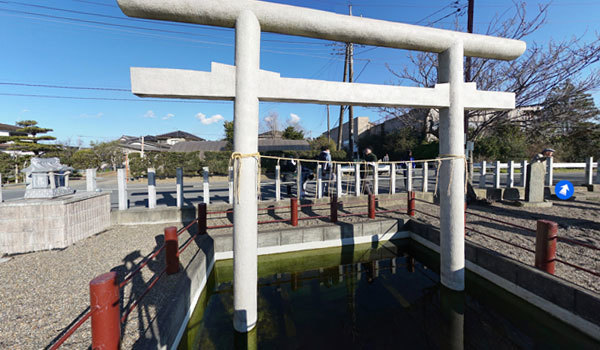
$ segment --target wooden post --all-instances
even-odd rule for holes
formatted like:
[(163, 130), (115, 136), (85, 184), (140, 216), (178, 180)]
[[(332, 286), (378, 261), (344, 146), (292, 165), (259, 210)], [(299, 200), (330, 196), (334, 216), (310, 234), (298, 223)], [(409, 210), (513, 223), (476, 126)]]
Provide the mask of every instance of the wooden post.
[(164, 232), (165, 251), (166, 271), (168, 275), (173, 274), (179, 272), (179, 256), (178, 252), (179, 246), (178, 242), (177, 229), (175, 226), (165, 227)]
[(557, 223), (546, 220), (537, 220), (536, 242), (535, 267), (550, 274), (554, 274), (555, 270), (556, 247), (558, 226)]
[(92, 311), (91, 321), (92, 337), (92, 349), (119, 349), (120, 345), (120, 324), (120, 304), (119, 285), (117, 282), (117, 274), (114, 270), (96, 277), (89, 283), (90, 299), (90, 308)]
[(199, 203), (198, 206), (197, 222), (198, 226), (198, 233), (202, 235), (207, 233), (207, 204), (205, 203)]
[(298, 199), (294, 197), (290, 198), (291, 216), (290, 214), (291, 220), (291, 225), (293, 226), (297, 226), (298, 224)]

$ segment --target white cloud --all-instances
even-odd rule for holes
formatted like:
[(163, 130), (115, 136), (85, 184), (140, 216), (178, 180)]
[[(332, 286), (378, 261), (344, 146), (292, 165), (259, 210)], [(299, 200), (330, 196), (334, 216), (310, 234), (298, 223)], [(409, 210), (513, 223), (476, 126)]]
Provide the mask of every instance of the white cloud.
[(301, 118), (296, 114), (294, 113), (290, 113), (290, 116), (288, 120), (288, 124), (293, 125), (297, 124), (299, 123)]
[(29, 112), (30, 112), (30, 110), (26, 108), (22, 110), (21, 113), (22, 114)]
[(220, 121), (224, 119), (224, 118), (222, 115), (218, 114), (212, 116), (208, 118), (207, 118), (205, 114), (201, 113), (198, 113), (196, 116), (197, 120), (198, 118), (202, 124), (207, 125), (215, 123)]
[(154, 112), (152, 110), (148, 110), (144, 115), (143, 117), (146, 118), (154, 118), (156, 117)]
[(175, 115), (171, 113), (170, 113), (166, 114), (166, 115), (162, 117), (162, 120), (168, 120), (174, 117)]

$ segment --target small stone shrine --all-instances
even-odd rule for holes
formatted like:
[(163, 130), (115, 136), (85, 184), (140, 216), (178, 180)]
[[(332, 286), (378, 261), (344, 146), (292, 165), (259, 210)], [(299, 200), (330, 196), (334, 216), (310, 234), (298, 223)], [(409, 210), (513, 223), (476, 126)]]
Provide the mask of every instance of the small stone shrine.
[(525, 206), (548, 207), (552, 206), (552, 203), (544, 201), (544, 192), (545, 186), (544, 182), (545, 178), (545, 163), (541, 162), (533, 162), (527, 166), (527, 178), (525, 192), (525, 201), (521, 203)]
[(21, 171), (26, 174), (26, 180), (27, 184), (24, 198), (31, 199), (49, 199), (74, 193), (75, 191), (69, 187), (69, 174), (74, 169), (60, 163), (59, 158), (32, 158), (30, 166)]

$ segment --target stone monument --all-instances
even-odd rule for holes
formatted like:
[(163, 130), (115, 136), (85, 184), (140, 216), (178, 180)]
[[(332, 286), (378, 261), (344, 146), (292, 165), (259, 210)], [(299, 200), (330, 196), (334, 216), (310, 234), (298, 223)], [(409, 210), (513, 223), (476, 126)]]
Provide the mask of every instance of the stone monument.
[(546, 172), (545, 167), (545, 163), (541, 162), (533, 162), (527, 166), (527, 178), (525, 190), (525, 201), (521, 202), (522, 206), (548, 207), (552, 206), (552, 203), (544, 201), (545, 177)]
[(24, 198), (33, 199), (49, 199), (74, 193), (75, 191), (68, 186), (68, 177), (73, 168), (60, 164), (59, 158), (32, 158), (30, 166), (21, 171), (26, 174), (26, 180), (27, 184)]

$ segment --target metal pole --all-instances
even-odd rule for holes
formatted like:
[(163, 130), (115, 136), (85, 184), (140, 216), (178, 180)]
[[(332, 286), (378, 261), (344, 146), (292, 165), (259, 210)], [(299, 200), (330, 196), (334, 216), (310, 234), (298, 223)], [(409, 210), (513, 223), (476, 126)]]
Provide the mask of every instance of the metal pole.
[(203, 167), (203, 203), (209, 204), (210, 202), (210, 196), (209, 177), (209, 168), (207, 167)]
[[(236, 181), (239, 187), (235, 189), (236, 197), (234, 201), (233, 254), (233, 286), (234, 328), (239, 332), (248, 332), (255, 327), (257, 320), (257, 180), (258, 159), (252, 157), (243, 157), (237, 161), (239, 177)], [(259, 103), (257, 94), (259, 81), (260, 40), (261, 34), (260, 25), (255, 15), (250, 10), (244, 10), (237, 19), (235, 26), (235, 38), (236, 92), (234, 106), (234, 151), (243, 154), (252, 154), (258, 152), (258, 135)]]
[(166, 271), (169, 275), (177, 273), (179, 270), (179, 259), (178, 252), (179, 246), (178, 242), (177, 229), (175, 226), (165, 227), (164, 231), (165, 253)]
[(156, 188), (155, 169), (153, 168), (149, 168), (147, 169), (148, 177), (148, 208), (152, 209), (156, 208), (157, 199), (156, 194)]
[(96, 277), (89, 283), (90, 299), (90, 308), (92, 311), (91, 321), (92, 339), (92, 349), (119, 349), (120, 345), (120, 304), (119, 285), (117, 282), (117, 274), (114, 270)]
[(546, 220), (537, 220), (536, 242), (535, 267), (550, 274), (554, 274), (555, 270), (556, 247), (558, 227), (557, 223)]
[[(464, 237), (464, 178), (465, 172), (464, 159), (457, 158), (449, 160), (442, 161), (440, 172), (440, 227), (441, 283), (450, 289), (460, 291), (464, 290), (465, 271)], [(440, 108), (440, 156), (447, 155), (464, 156), (463, 140), (464, 136), (463, 123), (464, 112), (463, 101), (463, 90), (464, 86), (463, 71), (463, 58), (464, 54), (462, 41), (456, 41), (445, 51), (439, 54), (438, 81), (442, 83), (449, 83), (450, 95), (450, 108)]]

